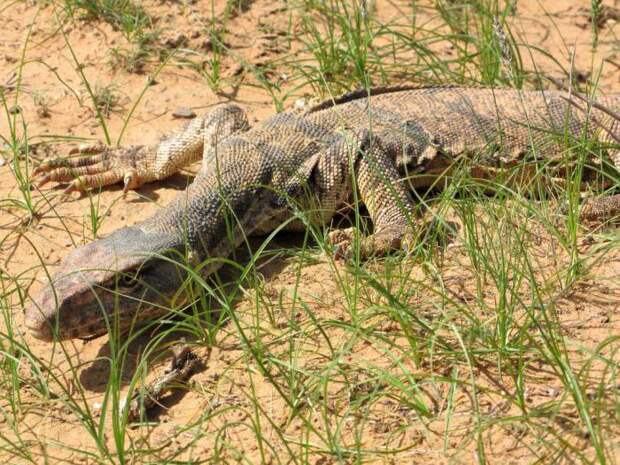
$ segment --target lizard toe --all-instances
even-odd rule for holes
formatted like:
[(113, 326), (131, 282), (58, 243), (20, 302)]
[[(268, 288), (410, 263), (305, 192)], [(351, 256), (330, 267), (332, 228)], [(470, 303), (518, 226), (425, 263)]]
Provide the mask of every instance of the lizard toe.
[(32, 176), (37, 176), (51, 171), (57, 168), (67, 166), (67, 160), (60, 158), (46, 158), (37, 165), (32, 172)]
[(92, 175), (86, 175), (75, 178), (67, 187), (62, 194), (70, 194), (73, 192), (84, 192), (90, 189), (96, 189), (119, 182), (122, 178), (122, 176), (115, 172), (105, 172)]
[(91, 154), (93, 155), (102, 153), (108, 151), (109, 147), (101, 142), (98, 142), (94, 144), (88, 144), (80, 145), (79, 147), (73, 148), (69, 151), (69, 154)]
[[(55, 157), (57, 158), (47, 158), (41, 161), (31, 174), (35, 176), (46, 173), (52, 172), (58, 169), (76, 169), (80, 167), (84, 167), (97, 164), (103, 161), (107, 158), (105, 153), (98, 153), (91, 156), (67, 158)], [(70, 151), (71, 154), (76, 152)]]
[(329, 232), (327, 238), (328, 243), (334, 246), (343, 243), (352, 242), (357, 232), (356, 228), (352, 227), (344, 229), (337, 229)]
[[(81, 177), (89, 175), (98, 175), (105, 174), (108, 170), (107, 166), (103, 163), (97, 163), (95, 164), (77, 167), (60, 167), (52, 169), (40, 176), (37, 182), (37, 187), (41, 188), (42, 187), (51, 181), (60, 183), (73, 182)], [(74, 188), (78, 187), (79, 182), (72, 187)]]

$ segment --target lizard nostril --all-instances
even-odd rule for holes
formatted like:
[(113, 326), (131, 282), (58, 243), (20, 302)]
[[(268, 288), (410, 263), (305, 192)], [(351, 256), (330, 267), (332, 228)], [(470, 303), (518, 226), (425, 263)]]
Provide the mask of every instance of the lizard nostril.
[(26, 311), (25, 324), (31, 335), (37, 339), (49, 342), (53, 340), (53, 335), (51, 327), (48, 322), (41, 318), (38, 318), (36, 314), (33, 314), (32, 310), (27, 309)]
[(31, 335), (37, 339), (49, 342), (54, 340), (53, 324), (57, 321), (55, 319), (51, 320), (47, 310), (50, 306), (49, 301), (49, 293), (44, 291), (36, 298), (31, 298), (31, 300), (26, 306), (24, 315), (25, 319), (25, 325)]

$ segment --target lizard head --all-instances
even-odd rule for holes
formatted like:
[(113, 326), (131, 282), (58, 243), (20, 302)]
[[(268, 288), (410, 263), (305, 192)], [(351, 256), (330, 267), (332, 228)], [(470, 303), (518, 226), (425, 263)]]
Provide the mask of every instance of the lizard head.
[(165, 305), (181, 286), (185, 277), (183, 270), (172, 258), (168, 259), (163, 255), (174, 249), (179, 250), (169, 235), (163, 233), (145, 232), (135, 226), (119, 229), (107, 237), (77, 248), (65, 258), (59, 270), (26, 310), (25, 318), (27, 327), (36, 338), (48, 341), (55, 339), (86, 338), (104, 334), (111, 327), (117, 327), (121, 331), (130, 327), (136, 322), (151, 319), (166, 313)]

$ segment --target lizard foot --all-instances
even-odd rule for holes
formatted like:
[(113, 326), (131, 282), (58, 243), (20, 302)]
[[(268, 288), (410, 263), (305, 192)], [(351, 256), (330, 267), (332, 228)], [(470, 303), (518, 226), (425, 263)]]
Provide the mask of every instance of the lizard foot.
[(357, 228), (351, 226), (350, 228), (333, 230), (328, 233), (327, 242), (333, 247), (333, 255), (336, 260), (340, 259), (349, 258), (351, 246), (354, 244), (355, 235), (358, 234)]
[(382, 256), (399, 249), (409, 250), (414, 241), (413, 235), (405, 229), (400, 227), (387, 228), (365, 237), (360, 234), (355, 227), (331, 231), (328, 235), (328, 241), (334, 248), (334, 258), (339, 259), (349, 259), (353, 257), (355, 252), (355, 241), (356, 235), (359, 235), (359, 250), (360, 258), (364, 259), (374, 256)]
[(620, 215), (620, 194), (603, 197), (600, 197), (588, 199), (582, 204), (579, 216), (582, 221), (609, 221), (617, 215)]
[(123, 194), (156, 178), (148, 173), (147, 165), (150, 157), (150, 150), (144, 146), (131, 146), (124, 148), (110, 148), (103, 144), (80, 146), (79, 148), (70, 150), (69, 155), (86, 155), (77, 157), (63, 158), (49, 158), (42, 161), (33, 172), (33, 176), (38, 178), (38, 188), (50, 182), (69, 183), (63, 194), (69, 194), (76, 191), (83, 192), (89, 189), (95, 189), (123, 181)]

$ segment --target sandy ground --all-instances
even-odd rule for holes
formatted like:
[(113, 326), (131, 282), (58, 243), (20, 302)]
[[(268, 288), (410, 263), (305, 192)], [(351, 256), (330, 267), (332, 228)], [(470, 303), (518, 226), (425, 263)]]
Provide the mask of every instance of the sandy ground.
[[(55, 8), (21, 1), (1, 8), (0, 80), (8, 79), (15, 71), (23, 53), (28, 63), (23, 67), (23, 89), (18, 104), (32, 144), (61, 136), (100, 140), (104, 137), (57, 22)], [(32, 225), (23, 225), (23, 210), (7, 208), (0, 209), (0, 270), (34, 292), (40, 288), (41, 262), (53, 268), (72, 247), (91, 241), (89, 198), (60, 202), (58, 188), (48, 186), (32, 195), (43, 213)], [(154, 424), (134, 435), (148, 438), (151, 445), (164, 445), (161, 455), (192, 440), (192, 430), (177, 434), (180, 427), (196, 419), (197, 413), (211, 407), (204, 393), (215, 392), (210, 401), (226, 402), (233, 407), (212, 425), (214, 431), (226, 422), (242, 425), (247, 416), (243, 393), (252, 385), (271, 413), (275, 425), (286, 420), (285, 407), (267, 382), (247, 373), (237, 341), (225, 341), (204, 356), (206, 368), (196, 376), (197, 390), (175, 397), (156, 416)], [(620, 54), (618, 18), (604, 21), (598, 52), (591, 54), (591, 27), (587, 19), (587, 1), (519, 1), (513, 30), (520, 40), (549, 51), (564, 67), (569, 67), (569, 50), (576, 48), (575, 70), (596, 69), (605, 60), (599, 82), (602, 91), (620, 91)], [(218, 103), (233, 100), (246, 109), (255, 123), (275, 111), (269, 94), (254, 87), (224, 85), (220, 96), (211, 91), (197, 70), (169, 66), (158, 75), (155, 84), (148, 87), (127, 128), (122, 144), (150, 143), (184, 123), (171, 116), (176, 109), (186, 106), (199, 113)], [(620, 250), (608, 254), (592, 271), (593, 278), (560, 301), (563, 321), (572, 338), (590, 348), (620, 331)], [(110, 49), (123, 43), (122, 35), (105, 23), (79, 21), (64, 29), (85, 75), (96, 86), (111, 85), (120, 98), (119, 107), (105, 120), (114, 141), (119, 135), (126, 114), (147, 84), (147, 75), (129, 73), (109, 66)], [(272, 57), (289, 52), (277, 32), (287, 31), (288, 19), (281, 3), (256, 0), (229, 22), (228, 44), (238, 56), (257, 66)], [(107, 188), (97, 198), (102, 216), (100, 236), (147, 218), (191, 182), (191, 169), (164, 182), (146, 186), (122, 200), (119, 186)], [(392, 400), (373, 407), (372, 422), (365, 444), (418, 444), (405, 455), (410, 462), (449, 463), (438, 440), (430, 432), (446, 426), (440, 421), (425, 428), (411, 427), (392, 437), (392, 429), (415, 417)], [(158, 19), (165, 34), (161, 41), (178, 39), (179, 31), (185, 31), (190, 47), (204, 50), (206, 38), (200, 28), (211, 16), (211, 4), (204, 0), (188, 3), (144, 1), (144, 8)], [(93, 448), (92, 440), (70, 412), (48, 408), (31, 408), (22, 419), (26, 438), (45, 437), (77, 448)], [(342, 294), (328, 262), (305, 266), (301, 273), (302, 292), (319, 318), (338, 318), (342, 311)], [(72, 363), (81, 364), (79, 379), (86, 390), (90, 406), (101, 400), (109, 372), (105, 363), (88, 363), (109, 352), (107, 337), (88, 342), (76, 341), (68, 346)], [(514, 445), (514, 435), (501, 429), (492, 437), (493, 463), (528, 463), (532, 458), (526, 447)], [(276, 297), (294, 288), (296, 265), (281, 260), (264, 268), (267, 290)], [(34, 354), (56, 365), (61, 376), (66, 376), (67, 356), (58, 348), (23, 335)], [(229, 441), (238, 444), (251, 462), (260, 459), (258, 444), (243, 444), (251, 435), (241, 426), (228, 429)], [(0, 167), (0, 199), (21, 198), (8, 162)], [(460, 404), (452, 447), (458, 446), (471, 419), (469, 402)], [(252, 80), (239, 65), (239, 61), (228, 56), (223, 62), (222, 75), (235, 81)], [(410, 6), (377, 1), (379, 16), (388, 19), (410, 10)], [(318, 340), (316, 347), (303, 347), (305, 367), (320, 363), (326, 352)], [(542, 374), (540, 382), (533, 387), (531, 402), (541, 402), (555, 393)], [(359, 344), (352, 366), (362, 360), (381, 360), (381, 349)], [(70, 140), (35, 150), (34, 156), (65, 153), (76, 143)], [(538, 56), (535, 63), (551, 76), (560, 76), (559, 67)], [(68, 460), (80, 454), (51, 446), (47, 453)], [(248, 316), (253, 305), (251, 295), (239, 302), (239, 314)], [(444, 276), (458, 278), (458, 253), (454, 251), (454, 263), (446, 268)], [(213, 445), (206, 440), (197, 444), (188, 457), (210, 451)], [(22, 309), (15, 304), (15, 331), (24, 331)], [(483, 409), (502, 409), (491, 397), (481, 399)], [(472, 456), (464, 453), (452, 460), (469, 463)], [(295, 436), (296, 420), (286, 426), (286, 433)], [(4, 114), (0, 120), (0, 134), (8, 134)], [(214, 11), (221, 14), (225, 2), (216, 0)], [(266, 426), (265, 434), (274, 437), (273, 426)], [(28, 31), (31, 35), (27, 50), (23, 49)], [(419, 14), (431, 17), (429, 11), (421, 8)], [(283, 245), (298, 239), (282, 238)], [(286, 89), (286, 76), (278, 76)], [(44, 115), (41, 100), (50, 111)], [(427, 393), (431, 397), (441, 397), (441, 393)], [(482, 369), (476, 376), (485, 377)]]

